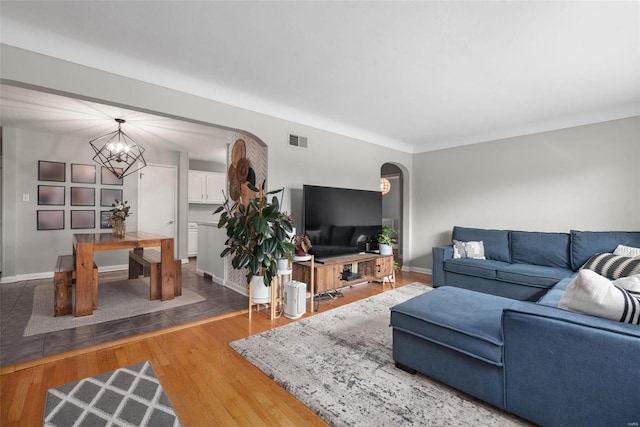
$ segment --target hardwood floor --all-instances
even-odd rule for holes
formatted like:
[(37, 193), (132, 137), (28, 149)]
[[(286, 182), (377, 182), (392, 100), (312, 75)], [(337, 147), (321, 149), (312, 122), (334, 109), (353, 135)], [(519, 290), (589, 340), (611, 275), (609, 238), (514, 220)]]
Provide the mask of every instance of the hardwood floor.
[[(189, 263), (182, 265), (182, 286), (201, 295), (205, 300), (197, 303), (171, 309), (167, 309), (137, 316), (47, 333), (24, 337), (23, 333), (31, 315), (35, 288), (41, 285), (52, 286), (52, 279), (34, 280), (4, 284), (0, 288), (0, 366), (6, 366), (63, 352), (140, 334), (240, 310), (247, 306), (247, 297), (225, 287), (216, 284), (196, 274), (196, 261), (192, 258)], [(128, 278), (128, 271), (100, 272), (99, 283)]]
[[(231, 342), (293, 321), (282, 316), (272, 321), (265, 313), (254, 314), (250, 321), (245, 310), (238, 313), (177, 326), (167, 329), (72, 351), (2, 368), (0, 372), (0, 426), (41, 426), (46, 392), (49, 388), (146, 360), (151, 362), (184, 426), (248, 425), (255, 426), (327, 426), (322, 419), (228, 346)], [(343, 290), (344, 297), (321, 301), (318, 307), (320, 312), (389, 290), (389, 285), (365, 284)], [(423, 274), (398, 272), (397, 287), (417, 281), (430, 284), (431, 277)]]

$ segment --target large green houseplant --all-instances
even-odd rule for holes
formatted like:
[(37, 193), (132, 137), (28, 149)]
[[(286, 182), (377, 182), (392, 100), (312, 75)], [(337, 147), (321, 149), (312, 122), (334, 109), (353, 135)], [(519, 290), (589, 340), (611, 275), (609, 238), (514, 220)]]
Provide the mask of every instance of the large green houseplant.
[(259, 276), (263, 277), (264, 285), (270, 286), (273, 278), (277, 276), (277, 260), (281, 258), (290, 258), (295, 248), (289, 240), (289, 233), (293, 232), (292, 218), (281, 210), (281, 202), (276, 195), (284, 192), (284, 188), (264, 193), (264, 182), (258, 187), (249, 184), (249, 188), (257, 193), (256, 197), (244, 203), (230, 201), (226, 194), (224, 202), (214, 213), (221, 213), (217, 228), (225, 228), (227, 236), (225, 243), (226, 247), (219, 256), (224, 257), (230, 254), (232, 266), (237, 269), (247, 269), (246, 277), (248, 282), (252, 282), (252, 278)]

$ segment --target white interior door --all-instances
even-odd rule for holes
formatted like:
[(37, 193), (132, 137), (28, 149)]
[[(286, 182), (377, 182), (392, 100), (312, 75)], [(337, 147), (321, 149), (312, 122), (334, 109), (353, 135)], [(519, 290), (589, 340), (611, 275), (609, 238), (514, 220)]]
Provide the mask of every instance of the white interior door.
[(139, 192), (139, 230), (175, 238), (176, 234), (177, 200), (177, 167), (169, 165), (149, 165), (140, 171)]

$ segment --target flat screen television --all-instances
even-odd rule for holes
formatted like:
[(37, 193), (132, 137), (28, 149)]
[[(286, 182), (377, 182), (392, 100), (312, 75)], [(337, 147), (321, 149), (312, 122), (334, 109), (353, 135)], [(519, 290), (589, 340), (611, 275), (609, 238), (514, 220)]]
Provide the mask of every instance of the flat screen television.
[(382, 194), (378, 191), (374, 191), (307, 185), (303, 185), (303, 219), (304, 233), (309, 236), (312, 244), (310, 253), (318, 257), (336, 256), (368, 251), (377, 249), (377, 235), (381, 232), (382, 216)]

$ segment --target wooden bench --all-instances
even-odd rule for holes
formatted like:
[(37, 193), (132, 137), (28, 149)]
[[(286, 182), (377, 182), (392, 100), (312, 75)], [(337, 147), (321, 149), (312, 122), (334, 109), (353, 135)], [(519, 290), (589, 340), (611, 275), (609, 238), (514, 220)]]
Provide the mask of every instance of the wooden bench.
[[(152, 249), (147, 249), (143, 251), (129, 251), (129, 279), (139, 278), (139, 276), (150, 277), (150, 300), (161, 299), (161, 255), (160, 251)], [(174, 296), (180, 296), (182, 293), (182, 263), (180, 259), (175, 259), (175, 266)]]
[[(54, 272), (54, 317), (72, 314), (72, 285), (76, 279), (75, 268), (75, 260), (73, 255), (58, 255), (56, 266)], [(93, 292), (93, 308), (97, 309), (98, 283), (98, 268), (94, 261), (93, 268), (92, 286)]]

